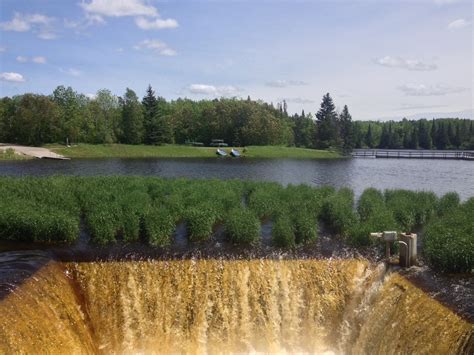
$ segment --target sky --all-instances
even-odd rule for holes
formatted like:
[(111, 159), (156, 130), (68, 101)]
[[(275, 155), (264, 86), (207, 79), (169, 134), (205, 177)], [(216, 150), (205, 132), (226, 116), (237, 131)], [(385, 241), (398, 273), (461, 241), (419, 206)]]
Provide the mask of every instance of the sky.
[(314, 114), (318, 109), (323, 95), (329, 91), (339, 111), (346, 103), (355, 120), (413, 117), (428, 113), (433, 116), (458, 113), (472, 119), (474, 97), (473, 58), (473, 6), (471, 0), (418, 0), (236, 1), (68, 0), (0, 0), (0, 96), (13, 96), (27, 92), (49, 94), (59, 85), (69, 86), (91, 97), (100, 89), (106, 88), (121, 96), (128, 86), (142, 98), (149, 83), (159, 95), (169, 99), (184, 97), (196, 100), (220, 97), (248, 97), (276, 103), (286, 100), (290, 114), (303, 109)]

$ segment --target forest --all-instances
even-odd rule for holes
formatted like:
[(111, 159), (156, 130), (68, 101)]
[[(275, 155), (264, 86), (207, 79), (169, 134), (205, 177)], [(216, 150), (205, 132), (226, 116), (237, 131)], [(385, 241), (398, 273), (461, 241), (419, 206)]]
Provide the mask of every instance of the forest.
[(0, 98), (0, 142), (30, 145), (39, 145), (51, 143), (82, 143), (103, 144), (114, 143), (155, 145), (168, 144), (183, 144), (197, 142), (207, 145), (214, 139), (223, 139), (229, 144), (235, 146), (260, 145), (278, 145), (337, 150), (346, 153), (354, 148), (419, 149), (474, 149), (473, 121), (468, 119), (407, 120), (382, 122), (378, 121), (353, 121), (346, 104), (339, 113), (329, 93), (323, 96), (320, 107), (315, 107), (315, 114), (302, 112), (290, 116), (286, 101), (274, 105), (259, 100), (232, 98), (194, 101), (186, 98), (168, 101), (154, 92), (150, 85), (141, 100), (134, 91), (127, 88), (123, 96), (119, 97), (105, 89), (101, 90), (92, 98), (77, 92), (71, 87), (58, 86), (51, 95), (26, 94)]

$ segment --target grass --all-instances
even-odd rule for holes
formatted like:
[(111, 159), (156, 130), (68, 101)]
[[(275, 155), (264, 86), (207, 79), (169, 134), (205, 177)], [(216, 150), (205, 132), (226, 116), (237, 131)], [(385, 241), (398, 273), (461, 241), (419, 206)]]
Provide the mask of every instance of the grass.
[(178, 222), (185, 222), (190, 242), (205, 241), (212, 237), (216, 226), (223, 224), (226, 236), (234, 244), (254, 245), (259, 243), (261, 223), (266, 220), (273, 220), (272, 239), (274, 246), (288, 248), (313, 242), (317, 239), (319, 221), (324, 221), (334, 233), (341, 235), (353, 246), (360, 247), (374, 244), (368, 233), (390, 230), (409, 232), (425, 227), (424, 239), (425, 251), (429, 263), (442, 271), (469, 272), (474, 266), (474, 199), (460, 204), (458, 195), (451, 193), (439, 199), (432, 193), (401, 190), (388, 190), (383, 193), (374, 189), (366, 189), (355, 206), (353, 192), (345, 188), (338, 190), (326, 187), (318, 188), (302, 185), (284, 187), (276, 183), (247, 181), (167, 179), (147, 177), (74, 177), (59, 176), (43, 178), (33, 177), (20, 178), (0, 177), (0, 240), (48, 243), (72, 243), (79, 237), (79, 223), (83, 217), (91, 237), (91, 242), (100, 245), (119, 242), (128, 243), (143, 241), (152, 246), (169, 246)]
[(16, 154), (14, 150), (15, 149), (9, 148), (7, 149), (0, 149), (0, 161), (5, 160), (27, 160), (33, 158), (22, 154)]
[[(71, 158), (217, 158), (216, 153), (216, 148), (210, 147), (196, 147), (184, 145), (163, 145), (159, 146), (141, 145), (109, 144), (105, 145), (78, 144), (77, 146), (67, 147), (55, 145), (48, 145), (46, 147), (61, 155)], [(275, 146), (251, 146), (243, 148), (237, 148), (242, 154), (242, 158), (282, 158), (305, 159), (331, 159), (342, 158), (339, 153), (328, 151), (291, 147)], [(230, 153), (231, 147), (223, 149)], [(232, 159), (230, 156), (225, 158)]]

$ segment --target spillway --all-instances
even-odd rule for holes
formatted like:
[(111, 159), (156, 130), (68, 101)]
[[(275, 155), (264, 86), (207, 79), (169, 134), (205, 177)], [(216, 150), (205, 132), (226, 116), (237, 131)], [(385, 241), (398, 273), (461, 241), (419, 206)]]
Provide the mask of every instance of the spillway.
[(387, 273), (383, 264), (376, 265), (364, 260), (192, 260), (177, 260), (66, 262), (50, 261), (0, 299), (0, 353), (135, 354), (183, 354), (283, 353), (334, 354), (397, 354), (402, 353), (437, 354), (470, 353), (473, 349), (473, 326), (396, 273)]

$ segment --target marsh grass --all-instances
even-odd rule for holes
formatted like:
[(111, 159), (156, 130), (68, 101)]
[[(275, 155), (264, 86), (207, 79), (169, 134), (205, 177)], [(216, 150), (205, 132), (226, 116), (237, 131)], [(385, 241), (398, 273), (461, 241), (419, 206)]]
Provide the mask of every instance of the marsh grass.
[(251, 211), (245, 208), (236, 208), (231, 210), (226, 219), (224, 224), (227, 235), (232, 242), (238, 244), (256, 244), (260, 237), (260, 222), (256, 215)]

